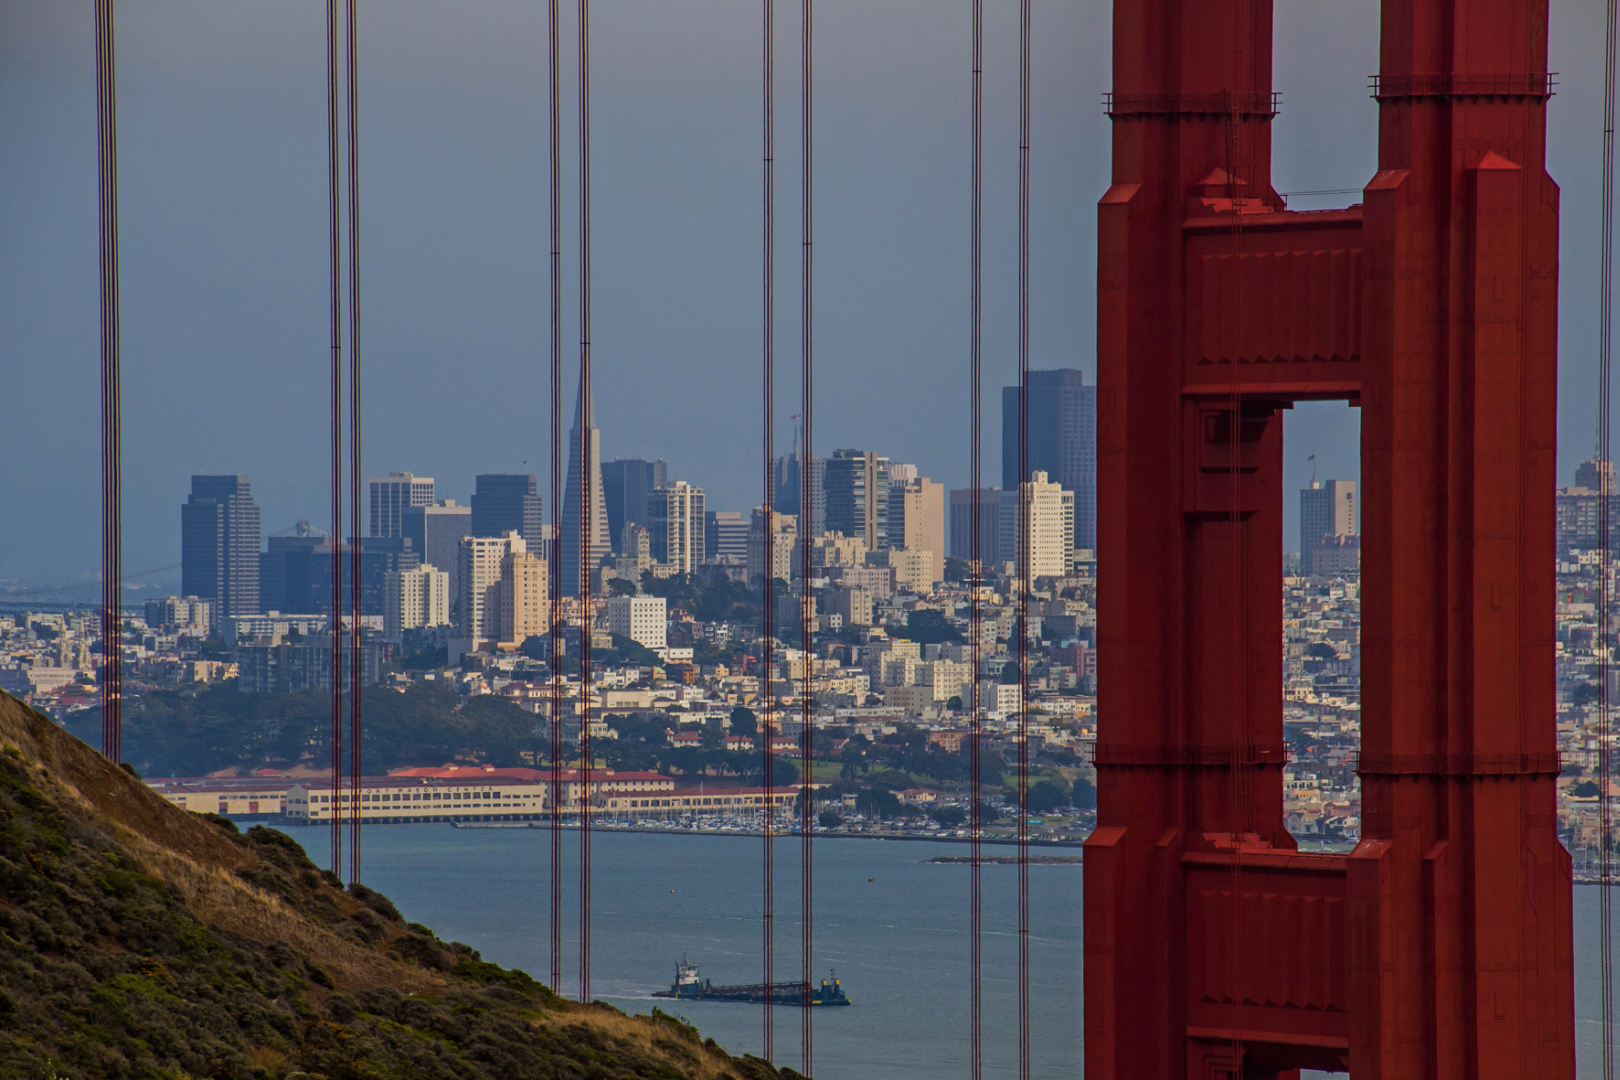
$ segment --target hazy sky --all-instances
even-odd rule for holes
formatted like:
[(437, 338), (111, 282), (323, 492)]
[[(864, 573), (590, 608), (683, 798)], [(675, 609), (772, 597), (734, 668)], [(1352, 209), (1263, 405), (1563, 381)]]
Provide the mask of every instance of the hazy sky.
[[(126, 568), (131, 574), (179, 562), (179, 510), (192, 472), (251, 474), (267, 533), (328, 514), (324, 3), (149, 0), (119, 6), (119, 101), (124, 323)], [(440, 496), (466, 501), (476, 472), (548, 469), (544, 2), (390, 0), (360, 4), (365, 473), (405, 469), (437, 478)], [(593, 8), (594, 367), (604, 456), (660, 456), (722, 509), (759, 502), (760, 5), (742, 0), (595, 0)], [(816, 234), (817, 451), (856, 444), (911, 463), (950, 486), (966, 485), (969, 2), (824, 0), (817, 5)], [(99, 564), (96, 164), (91, 0), (0, 0), (0, 548), (0, 582), (48, 583), (93, 577)], [(1094, 374), (1095, 203), (1108, 178), (1109, 5), (1035, 0), (1031, 358), (1036, 367), (1076, 366)], [(1282, 191), (1360, 187), (1374, 172), (1377, 111), (1365, 87), (1377, 64), (1377, 4), (1361, 0), (1285, 0), (1276, 11), (1275, 187)], [(1554, 0), (1551, 67), (1563, 74), (1550, 108), (1550, 170), (1563, 191), (1561, 476), (1593, 445), (1602, 5)], [(1015, 372), (1016, 3), (986, 3), (985, 476), (999, 477), (999, 389)], [(798, 4), (782, 0), (778, 9), (779, 446), (798, 407)], [(1298, 409), (1288, 418), (1288, 491), (1310, 477), (1359, 474), (1357, 413), (1335, 404)], [(574, 69), (565, 68), (565, 297), (575, 289)], [(571, 301), (563, 333), (570, 402), (578, 334)], [(1301, 209), (1350, 202), (1351, 197), (1294, 202)]]

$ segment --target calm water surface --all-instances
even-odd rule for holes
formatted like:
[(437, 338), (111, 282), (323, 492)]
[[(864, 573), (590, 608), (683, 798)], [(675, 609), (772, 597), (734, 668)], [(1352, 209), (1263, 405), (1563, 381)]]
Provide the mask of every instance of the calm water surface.
[[(966, 854), (963, 844), (818, 837), (815, 846), (815, 971), (818, 978), (835, 969), (855, 1006), (814, 1012), (814, 1070), (817, 1080), (887, 1080), (965, 1075), (968, 1050), (968, 867), (926, 863), (933, 856)], [(718, 983), (757, 982), (761, 976), (762, 843), (758, 838), (599, 832), (592, 839), (592, 994), (631, 1012), (648, 1012), (655, 1003), (679, 1012), (734, 1053), (761, 1052), (762, 1008), (745, 1004), (658, 1001), (648, 996), (672, 980), (675, 961), (684, 955)], [(367, 827), (364, 840), (364, 881), (391, 896), (407, 920), (429, 924), (445, 939), (465, 941), (493, 961), (548, 978), (549, 834), (543, 830), (457, 829), (426, 824)], [(1077, 866), (1031, 866), (1031, 1076), (1049, 1080), (1079, 1076), (1082, 1045), (1081, 869)], [(1016, 867), (985, 866), (984, 893), (985, 1076), (1017, 1076)], [(1599, 1033), (1597, 888), (1575, 887), (1575, 952), (1579, 1073), (1597, 1076)], [(800, 969), (799, 840), (785, 837), (776, 846), (776, 979), (797, 978)], [(563, 992), (578, 992), (578, 836), (564, 833)], [(779, 1007), (775, 1025), (775, 1060), (799, 1065), (800, 1010)], [(290, 828), (321, 866), (330, 859), (326, 829)]]

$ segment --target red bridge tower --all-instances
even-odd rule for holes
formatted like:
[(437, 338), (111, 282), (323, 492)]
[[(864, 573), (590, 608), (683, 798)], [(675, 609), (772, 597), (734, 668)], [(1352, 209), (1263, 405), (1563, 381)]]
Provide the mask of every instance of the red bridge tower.
[[(1544, 171), (1547, 0), (1383, 0), (1377, 170), (1358, 205), (1326, 212), (1288, 212), (1270, 184), (1271, 0), (1115, 0), (1112, 185), (1099, 204), (1099, 630), (1104, 662), (1098, 745), (1100, 824), (1087, 842), (1085, 888), (1086, 1075), (1090, 1078), (1289, 1077), (1298, 1067), (1340, 1069), (1368, 1078), (1567, 1077), (1574, 1075), (1570, 859), (1556, 836), (1553, 621), (1558, 188)], [(1341, 399), (1363, 408), (1362, 840), (1350, 856), (1300, 855), (1283, 824), (1280, 576), (1283, 418), (1293, 401)]]

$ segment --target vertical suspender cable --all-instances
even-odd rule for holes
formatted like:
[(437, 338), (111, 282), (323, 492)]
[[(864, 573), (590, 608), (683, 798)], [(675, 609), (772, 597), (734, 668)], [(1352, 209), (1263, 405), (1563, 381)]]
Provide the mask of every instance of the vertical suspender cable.
[(1597, 453), (1599, 474), (1598, 525), (1599, 562), (1597, 609), (1599, 768), (1600, 957), (1602, 1020), (1602, 1070), (1605, 1080), (1613, 1080), (1615, 1068), (1612, 902), (1610, 894), (1612, 882), (1611, 828), (1612, 716), (1609, 691), (1610, 517), (1615, 490), (1610, 455), (1610, 415), (1612, 384), (1612, 353), (1617, 0), (1606, 0), (1602, 161), (1600, 284), (1599, 385), (1597, 435)]
[(349, 512), (351, 535), (349, 550), (349, 752), (350, 790), (349, 794), (350, 882), (361, 879), (362, 780), (361, 742), (362, 724), (362, 664), (361, 501), (361, 311), (359, 250), (357, 98), (357, 0), (346, 0), (346, 104), (347, 122), (349, 302), (350, 351)]
[(762, 1013), (762, 1054), (766, 1061), (774, 1060), (773, 1004), (771, 999), (774, 959), (774, 852), (772, 723), (774, 716), (771, 682), (775, 631), (775, 496), (773, 479), (774, 375), (774, 0), (762, 0), (763, 98), (763, 223), (762, 280), (763, 327), (762, 348), (762, 453), (764, 485), (763, 540), (764, 567), (761, 658), (759, 680), (761, 712), (759, 730), (762, 767), (762, 958), (764, 991)]
[[(765, 474), (765, 603), (760, 639), (760, 761), (763, 770), (760, 833), (763, 844), (763, 900), (761, 928), (765, 974), (765, 1005), (763, 1009), (763, 1053), (767, 1062), (776, 1060), (776, 1030), (771, 1012), (771, 983), (776, 965), (776, 838), (774, 834), (774, 762), (771, 756), (771, 724), (774, 720), (774, 700), (771, 691), (771, 669), (776, 661), (776, 486), (772, 459), (776, 429), (776, 1), (763, 0), (763, 88), (765, 92), (765, 143), (763, 187), (765, 247), (763, 251), (763, 362), (761, 366), (763, 417), (761, 436)], [(799, 521), (800, 528), (810, 529), (809, 521)]]
[(1018, 1058), (1020, 1080), (1030, 1079), (1029, 832), (1028, 802), (1030, 771), (1028, 728), (1030, 686), (1029, 645), (1029, 596), (1033, 582), (1031, 520), (1033, 491), (1029, 441), (1029, 313), (1031, 85), (1031, 0), (1020, 0), (1020, 125), (1018, 217), (1018, 362), (1019, 392), (1018, 561), (1019, 576), (1017, 655), (1019, 677), (1018, 824), (1017, 828), (1019, 1017)]
[(331, 456), (331, 591), (328, 605), (331, 636), (331, 782), (330, 845), (332, 874), (341, 874), (345, 812), (343, 773), (343, 659), (345, 650), (342, 634), (343, 573), (341, 549), (343, 498), (342, 488), (343, 396), (342, 261), (339, 140), (340, 124), (339, 56), (336, 0), (327, 0), (326, 19), (328, 74), (328, 149)]
[(103, 754), (113, 763), (121, 759), (121, 674), (122, 608), (121, 583), (121, 404), (118, 203), (117, 173), (115, 14), (113, 0), (97, 0), (95, 34), (100, 212), (99, 260), (102, 439), (103, 545), (101, 634), (103, 662), (101, 675)]
[(550, 600), (550, 781), (549, 790), (550, 874), (550, 986), (555, 993), (561, 993), (561, 898), (562, 686), (559, 662), (562, 638), (561, 613), (562, 582), (560, 577), (562, 482), (561, 325), (559, 0), (549, 0), (549, 154), (548, 158), (550, 257), (550, 306), (551, 506), (554, 525), (548, 536), (548, 567), (552, 584)]
[(802, 443), (800, 447), (800, 505), (801, 646), (804, 666), (801, 693), (801, 960), (803, 983), (801, 990), (801, 1071), (806, 1077), (813, 1076), (812, 1012), (810, 998), (813, 976), (813, 865), (812, 838), (814, 825), (812, 752), (814, 672), (813, 633), (811, 608), (813, 473), (812, 465), (813, 387), (813, 0), (802, 0), (801, 41), (801, 357)]
[(579, 981), (581, 1001), (590, 1001), (590, 867), (592, 762), (590, 740), (590, 638), (595, 617), (591, 590), (591, 565), (598, 553), (593, 541), (591, 517), (595, 494), (589, 482), (594, 473), (590, 439), (592, 412), (591, 397), (590, 160), (589, 0), (579, 0), (579, 206), (580, 262), (579, 475), (578, 480), (579, 506), (580, 690), (580, 780)]
[(970, 253), (970, 468), (968, 604), (970, 629), (969, 754), (970, 788), (970, 1080), (980, 1080), (982, 1073), (982, 986), (981, 971), (982, 914), (981, 861), (983, 820), (981, 754), (982, 724), (979, 687), (982, 637), (981, 582), (983, 577), (981, 459), (981, 252), (982, 214), (982, 0), (971, 0), (972, 32)]

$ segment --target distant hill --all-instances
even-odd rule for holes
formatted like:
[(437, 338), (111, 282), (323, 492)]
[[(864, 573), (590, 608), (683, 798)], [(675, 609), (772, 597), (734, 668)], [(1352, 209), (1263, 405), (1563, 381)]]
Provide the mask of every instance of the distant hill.
[(257, 826), (242, 835), (229, 820), (180, 811), (35, 711), (0, 692), (0, 1076), (277, 1080), (409, 1077), (466, 1080), (653, 1078), (705, 1080), (792, 1080), (797, 1074), (753, 1058), (734, 1058), (674, 1016), (630, 1017), (609, 1006), (571, 1004), (522, 973), (482, 961), (476, 951), (403, 921), (387, 898), (360, 885), (345, 891), (285, 834)]

